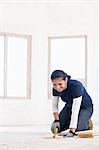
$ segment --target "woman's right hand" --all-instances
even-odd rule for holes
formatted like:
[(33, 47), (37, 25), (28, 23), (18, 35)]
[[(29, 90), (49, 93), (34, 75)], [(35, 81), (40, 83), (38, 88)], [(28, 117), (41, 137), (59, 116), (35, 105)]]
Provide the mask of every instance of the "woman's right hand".
[(58, 132), (60, 132), (60, 124), (59, 120), (56, 120), (52, 123), (51, 130), (54, 134), (55, 128), (58, 128)]

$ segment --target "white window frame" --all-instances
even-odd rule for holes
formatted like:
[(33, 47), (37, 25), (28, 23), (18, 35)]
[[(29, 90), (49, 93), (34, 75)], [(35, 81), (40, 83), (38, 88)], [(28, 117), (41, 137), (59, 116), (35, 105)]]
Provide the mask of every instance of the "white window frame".
[[(1, 32), (0, 35), (1, 36), (5, 37), (4, 38), (4, 90), (3, 94), (4, 92), (3, 96), (0, 96), (0, 99), (31, 99), (31, 58), (32, 42), (32, 37), (31, 35), (27, 35), (12, 33), (5, 33)], [(8, 46), (7, 48), (8, 43), (7, 39), (9, 38), (7, 37), (15, 37), (25, 39), (27, 39), (28, 44), (27, 53), (28, 57), (27, 55), (27, 74), (26, 85), (27, 83), (26, 88), (26, 96), (18, 96), (20, 95), (16, 96), (7, 96), (6, 92), (7, 94), (7, 52)]]
[(48, 98), (51, 99), (52, 95), (52, 85), (50, 77), (51, 73), (51, 40), (56, 39), (65, 39), (65, 38), (67, 39), (70, 38), (68, 39), (73, 38), (84, 38), (85, 40), (85, 78), (83, 82), (83, 79), (77, 78), (77, 80), (79, 80), (83, 83), (86, 88), (87, 88), (87, 35), (72, 35), (70, 36), (56, 36), (58, 37), (52, 36), (48, 37)]

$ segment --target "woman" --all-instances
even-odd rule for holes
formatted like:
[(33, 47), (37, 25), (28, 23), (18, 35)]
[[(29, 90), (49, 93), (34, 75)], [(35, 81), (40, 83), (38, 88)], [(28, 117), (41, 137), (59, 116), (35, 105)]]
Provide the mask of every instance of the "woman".
[[(74, 136), (76, 131), (81, 131), (88, 130), (89, 128), (89, 121), (93, 113), (93, 105), (92, 100), (91, 98), (82, 84), (82, 83), (76, 80), (69, 79), (71, 78), (71, 77), (61, 70), (55, 70), (51, 75), (52, 85), (53, 83), (53, 90), (52, 92), (53, 96), (52, 103), (52, 108), (54, 117), (54, 121), (52, 124), (51, 129), (53, 133), (56, 127), (58, 128), (58, 132), (65, 131), (63, 130), (69, 129), (69, 131), (66, 135), (66, 137), (70, 137)], [(58, 108), (59, 96), (62, 100), (62, 101), (66, 102), (66, 103), (59, 115), (58, 112)]]

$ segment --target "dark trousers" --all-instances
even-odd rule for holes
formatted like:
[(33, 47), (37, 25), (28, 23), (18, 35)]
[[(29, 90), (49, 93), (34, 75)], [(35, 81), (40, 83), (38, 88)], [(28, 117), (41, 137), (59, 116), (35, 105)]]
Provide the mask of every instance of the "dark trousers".
[[(85, 109), (80, 109), (78, 118), (78, 122), (76, 131), (83, 131), (88, 129), (88, 121), (91, 117), (93, 113), (93, 105), (92, 107)], [(71, 113), (72, 107), (71, 109), (70, 105), (66, 104), (63, 108), (59, 115), (60, 125), (60, 131), (65, 131), (63, 130), (69, 129), (69, 128), (71, 117), (72, 111)]]

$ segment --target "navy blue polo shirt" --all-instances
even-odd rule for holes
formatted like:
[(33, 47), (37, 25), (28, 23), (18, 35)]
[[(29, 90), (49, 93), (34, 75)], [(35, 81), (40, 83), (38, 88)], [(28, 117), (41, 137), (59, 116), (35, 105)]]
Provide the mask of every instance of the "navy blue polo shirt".
[(72, 106), (73, 102), (74, 97), (75, 98), (79, 98), (78, 97), (82, 96), (81, 108), (85, 109), (93, 106), (91, 97), (89, 95), (81, 82), (78, 82), (80, 81), (69, 79), (71, 80), (68, 80), (67, 84), (67, 88), (61, 92), (59, 92), (53, 88), (52, 94), (54, 95), (52, 96), (57, 96), (61, 97), (62, 100), (71, 106)]

